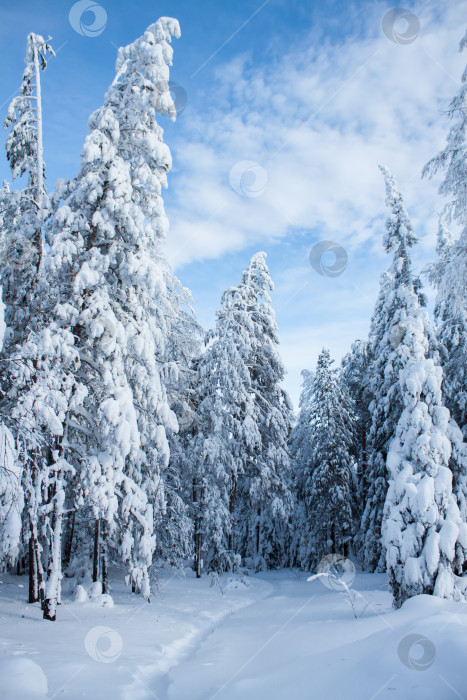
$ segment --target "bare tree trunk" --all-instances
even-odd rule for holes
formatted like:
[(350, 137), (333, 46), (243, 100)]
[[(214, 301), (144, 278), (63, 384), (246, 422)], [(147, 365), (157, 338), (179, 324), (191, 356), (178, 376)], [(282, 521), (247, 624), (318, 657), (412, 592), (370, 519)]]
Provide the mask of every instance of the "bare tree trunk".
[(97, 582), (99, 579), (100, 547), (100, 541), (101, 537), (100, 534), (101, 522), (99, 517), (95, 524), (94, 544), (93, 557), (93, 582)]
[(64, 495), (61, 482), (61, 473), (59, 470), (56, 474), (56, 478), (51, 501), (53, 509), (51, 532), (51, 543), (46, 592), (45, 598), (43, 604), (43, 619), (51, 621), (56, 621), (56, 609), (60, 599), (60, 585), (62, 573), (62, 536), (63, 514), (63, 503), (62, 499)]
[(109, 593), (110, 589), (108, 579), (108, 563), (107, 552), (105, 544), (103, 548), (102, 559), (102, 575), (103, 593)]
[(56, 621), (56, 609), (60, 596), (61, 562), (61, 546), (62, 524), (62, 514), (54, 514), (52, 521), (53, 539), (51, 554), (51, 568), (47, 583), (47, 592), (43, 604), (43, 620)]
[(38, 575), (34, 542), (33, 543), (32, 523), (31, 525), (31, 532), (29, 540), (29, 591), (28, 602), (31, 604), (39, 601), (39, 592)]
[(33, 542), (34, 542), (35, 557), (38, 581), (39, 596), (39, 600), (42, 606), (44, 601), (45, 595), (45, 582), (44, 573), (42, 565), (41, 553), (40, 548), (38, 537), (36, 532)]
[(66, 530), (64, 548), (63, 564), (63, 568), (66, 569), (69, 565), (71, 558), (72, 549), (73, 545), (74, 532), (76, 517), (76, 510), (73, 510), (68, 519), (66, 525)]
[(108, 560), (107, 537), (107, 525), (105, 520), (101, 522), (100, 531), (100, 538), (101, 560), (102, 589), (103, 593), (110, 593), (110, 589), (108, 577)]
[(195, 535), (195, 566), (196, 578), (201, 578), (201, 539), (200, 526), (201, 522), (198, 516), (195, 521), (195, 526), (196, 530)]
[(30, 528), (29, 553), (29, 603), (39, 602), (43, 603), (45, 586), (38, 538), (37, 533), (37, 526), (31, 521)]
[(230, 552), (234, 552), (234, 538), (235, 524), (234, 520), (235, 516), (236, 496), (237, 486), (237, 480), (236, 475), (232, 473), (231, 487), (230, 492), (229, 503), (230, 525), (230, 530), (228, 538), (228, 548)]
[[(37, 146), (37, 204), (39, 217), (42, 223), (43, 195), (44, 185), (43, 181), (44, 173), (43, 148), (42, 121), (41, 86), (39, 60), (37, 48), (34, 42), (33, 54), (34, 56), (34, 61), (36, 88), (36, 114), (37, 120), (36, 124)], [(41, 265), (43, 254), (42, 225), (37, 232), (36, 242), (38, 257), (37, 268), (38, 272)]]
[(201, 578), (201, 531), (200, 533), (201, 525), (201, 518), (199, 517), (197, 505), (198, 503), (198, 497), (196, 480), (194, 477), (193, 482), (193, 502), (195, 505), (194, 532), (194, 569), (196, 574), (196, 578)]
[(257, 556), (260, 556), (260, 524), (261, 512), (261, 508), (259, 505), (257, 510), (258, 520), (256, 528), (256, 552)]

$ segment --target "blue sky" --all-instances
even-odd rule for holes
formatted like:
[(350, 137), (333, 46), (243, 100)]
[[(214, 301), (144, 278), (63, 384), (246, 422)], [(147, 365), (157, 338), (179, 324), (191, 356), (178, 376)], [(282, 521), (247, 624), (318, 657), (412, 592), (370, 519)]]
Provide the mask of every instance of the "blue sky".
[[(105, 28), (94, 36), (82, 36), (70, 26), (69, 12), (74, 3), (61, 0), (20, 0), (0, 9), (0, 55), (3, 69), (0, 91), (1, 119), (21, 80), (27, 32), (51, 35), (57, 58), (51, 59), (43, 80), (44, 143), (48, 177), (51, 186), (57, 177), (72, 177), (76, 172), (89, 114), (99, 105), (113, 76), (117, 47), (131, 42), (161, 15), (178, 18), (183, 36), (174, 42), (173, 80), (185, 89), (188, 104), (175, 123), (159, 118), (175, 161), (164, 198), (171, 226), (166, 248), (179, 277), (193, 292), (196, 311), (204, 326), (212, 325), (223, 288), (236, 283), (251, 254), (264, 249), (276, 287), (273, 297), (280, 333), (282, 356), (289, 371), (285, 385), (297, 405), (301, 368), (313, 367), (324, 344), (338, 361), (354, 339), (366, 336), (381, 273), (389, 264), (380, 246), (385, 214), (383, 181), (377, 167), (381, 161), (392, 170), (400, 184), (421, 241), (414, 256), (417, 270), (433, 257), (437, 213), (444, 205), (437, 193), (438, 182), (420, 181), (422, 165), (442, 147), (449, 124), (445, 109), (458, 88), (467, 57), (458, 53), (458, 44), (466, 28), (467, 0), (411, 3), (403, 5), (419, 20), (419, 31), (406, 46), (388, 39), (382, 29), (382, 20), (393, 5), (386, 2), (358, 2), (279, 0), (199, 0), (174, 0), (129, 2), (101, 0), (106, 16)], [(331, 240), (346, 250), (349, 262), (341, 275), (331, 278), (317, 274), (308, 261), (311, 248), (320, 240)], [(5, 156), (0, 157), (0, 177), (10, 179)], [(85, 26), (95, 18), (90, 12), (81, 17)], [(246, 166), (237, 163), (256, 163), (242, 180)], [(401, 19), (395, 30), (403, 33), (407, 27)]]

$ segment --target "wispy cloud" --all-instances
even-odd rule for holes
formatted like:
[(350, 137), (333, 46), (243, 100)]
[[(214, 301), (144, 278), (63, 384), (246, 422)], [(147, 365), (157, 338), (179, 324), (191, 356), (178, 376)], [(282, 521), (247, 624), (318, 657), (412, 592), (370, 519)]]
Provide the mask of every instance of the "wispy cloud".
[[(346, 309), (345, 297), (352, 293), (358, 302), (352, 311), (354, 322), (345, 326), (329, 322), (329, 313), (314, 321), (313, 332), (321, 337), (315, 350), (328, 343), (337, 355), (369, 317), (375, 297), (354, 292), (363, 268), (374, 291), (385, 263), (380, 246), (382, 223), (385, 215), (383, 186), (377, 165), (386, 163), (398, 179), (422, 242), (416, 262), (419, 266), (432, 255), (437, 213), (443, 204), (436, 194), (437, 183), (419, 180), (423, 164), (443, 145), (448, 125), (446, 108), (459, 83), (466, 58), (458, 53), (458, 43), (463, 33), (458, 17), (466, 16), (467, 2), (463, 1), (445, 7), (441, 18), (433, 2), (420, 10), (421, 35), (406, 47), (389, 41), (379, 28), (387, 7), (378, 3), (363, 17), (361, 35), (316, 42), (311, 30), (309, 40), (291, 47), (287, 53), (259, 63), (244, 54), (227, 64), (217, 63), (215, 82), (205, 100), (206, 110), (180, 125), (183, 137), (178, 139), (174, 154), (175, 170), (171, 177), (169, 253), (176, 267), (270, 245), (281, 245), (300, 231), (310, 231), (310, 238), (335, 240), (349, 250), (358, 264), (346, 273), (346, 288), (334, 286), (334, 308)], [(259, 197), (240, 197), (228, 183), (231, 166), (242, 160), (256, 161), (267, 173), (267, 187)], [(295, 337), (284, 309), (282, 315), (283, 341)], [(278, 309), (292, 290), (282, 288), (283, 275), (274, 301)], [(299, 362), (303, 347), (292, 340), (296, 351), (287, 352), (291, 366)], [(293, 306), (305, 308), (310, 291), (305, 291)], [(304, 338), (312, 328), (305, 315), (301, 327)], [(307, 259), (302, 260), (302, 275), (310, 274)], [(369, 256), (377, 262), (368, 269)]]

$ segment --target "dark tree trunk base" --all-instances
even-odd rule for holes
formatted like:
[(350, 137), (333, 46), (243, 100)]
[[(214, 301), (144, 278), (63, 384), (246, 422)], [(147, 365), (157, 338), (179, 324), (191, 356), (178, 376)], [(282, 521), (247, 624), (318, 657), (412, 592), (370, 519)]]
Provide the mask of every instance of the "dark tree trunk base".
[(52, 621), (56, 621), (56, 613), (52, 613), (52, 601), (46, 598), (43, 602), (43, 619), (45, 620)]

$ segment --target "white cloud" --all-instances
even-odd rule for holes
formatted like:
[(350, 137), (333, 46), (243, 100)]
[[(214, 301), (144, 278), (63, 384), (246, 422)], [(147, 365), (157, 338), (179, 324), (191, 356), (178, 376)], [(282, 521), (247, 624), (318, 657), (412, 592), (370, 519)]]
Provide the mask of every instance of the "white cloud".
[[(169, 249), (175, 265), (220, 255), (257, 241), (286, 236), (291, 226), (312, 228), (319, 226), (323, 233), (354, 247), (372, 236), (371, 221), (382, 209), (382, 181), (376, 166), (382, 161), (391, 168), (403, 187), (415, 221), (424, 231), (440, 204), (433, 198), (435, 184), (420, 186), (419, 177), (423, 164), (443, 142), (448, 123), (443, 112), (455, 91), (466, 59), (457, 53), (459, 13), (466, 3), (448, 9), (442, 23), (424, 10), (421, 35), (408, 47), (389, 42), (383, 34), (374, 39), (348, 40), (340, 46), (323, 45), (297, 48), (270, 64), (249, 67), (246, 57), (238, 58), (229, 65), (217, 68), (218, 79), (207, 102), (206, 114), (194, 118), (194, 128), (187, 127), (187, 141), (179, 141), (175, 155), (178, 171), (170, 183), (177, 196), (169, 211), (172, 224)], [(243, 199), (229, 188), (229, 170), (239, 160), (255, 160), (267, 170), (268, 182), (266, 190), (259, 198)]]
[[(298, 325), (281, 312), (283, 353), (290, 369), (308, 365), (305, 352), (311, 337), (319, 332), (320, 338), (311, 356), (326, 343), (337, 357), (369, 319), (375, 296), (354, 294), (352, 324), (344, 319), (351, 288), (360, 287), (363, 268), (372, 291), (376, 290), (380, 271), (387, 265), (380, 247), (382, 225), (385, 215), (383, 181), (377, 167), (379, 163), (389, 166), (401, 186), (410, 214), (422, 241), (415, 256), (418, 268), (433, 254), (437, 214), (444, 202), (437, 196), (437, 183), (419, 180), (423, 165), (443, 146), (448, 126), (446, 107), (458, 88), (466, 58), (457, 52), (462, 33), (458, 18), (466, 16), (467, 2), (462, 1), (443, 7), (443, 17), (438, 17), (435, 4), (425, 6), (420, 12), (421, 33), (408, 47), (392, 43), (377, 29), (386, 8), (378, 4), (362, 17), (364, 36), (358, 39), (350, 37), (337, 43), (317, 42), (310, 29), (310, 43), (292, 46), (288, 53), (254, 65), (246, 54), (225, 65), (219, 64), (211, 95), (206, 96), (206, 111), (181, 124), (182, 133), (173, 152), (177, 170), (171, 177), (169, 254), (176, 267), (274, 243), (288, 241), (299, 229), (313, 232), (313, 238), (338, 241), (361, 263), (348, 271), (346, 289), (336, 285), (332, 309), (338, 322), (312, 321)], [(263, 195), (244, 199), (230, 188), (229, 171), (240, 160), (255, 161), (265, 168), (268, 181)], [(283, 274), (274, 300), (277, 309), (285, 299), (286, 286), (299, 289), (299, 277), (310, 273), (306, 261), (300, 273)], [(364, 266), (369, 254), (374, 255), (374, 264)], [(296, 395), (297, 377), (289, 386)]]

